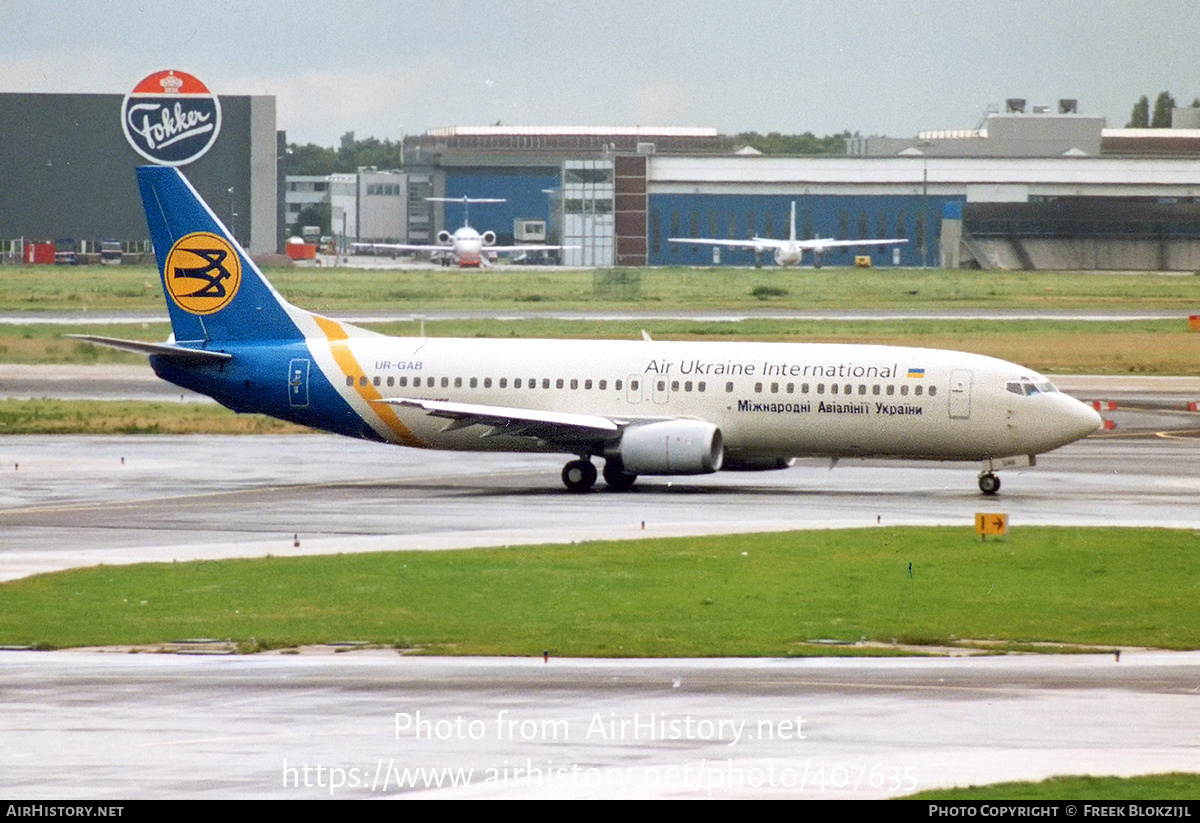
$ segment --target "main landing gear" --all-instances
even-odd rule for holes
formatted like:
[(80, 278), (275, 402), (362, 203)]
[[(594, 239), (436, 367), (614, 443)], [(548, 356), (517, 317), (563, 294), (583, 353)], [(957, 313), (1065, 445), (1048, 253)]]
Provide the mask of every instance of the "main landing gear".
[(594, 465), (588, 459), (579, 459), (568, 462), (562, 470), (562, 479), (568, 491), (575, 493), (584, 493), (590, 491), (597, 478), (597, 471)]
[(989, 496), (994, 495), (999, 491), (1001, 484), (1000, 478), (995, 474), (987, 470), (979, 476), (978, 484), (982, 493)]
[(613, 491), (627, 491), (633, 486), (637, 478), (637, 474), (631, 474), (624, 471), (623, 463), (619, 457), (613, 457), (606, 460), (603, 470), (603, 475), (609, 489)]
[[(568, 491), (575, 493), (585, 493), (591, 490), (597, 479), (597, 469), (587, 457), (567, 462), (562, 472), (562, 480)], [(619, 458), (611, 458), (605, 461), (603, 472), (604, 479), (610, 490), (617, 491), (625, 491), (632, 487), (638, 475), (624, 472), (623, 466)]]

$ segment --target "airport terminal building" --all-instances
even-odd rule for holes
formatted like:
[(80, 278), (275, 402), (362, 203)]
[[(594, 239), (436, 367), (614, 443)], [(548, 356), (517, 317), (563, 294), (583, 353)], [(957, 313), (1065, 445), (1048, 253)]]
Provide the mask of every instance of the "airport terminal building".
[[(797, 207), (797, 236), (848, 239), (906, 238), (905, 246), (851, 248), (827, 252), (825, 263), (844, 266), (867, 254), (875, 265), (974, 267), (996, 269), (1200, 270), (1200, 133), (1185, 120), (1174, 129), (1105, 129), (1102, 118), (1040, 110), (995, 112), (977, 130), (925, 133), (911, 140), (849, 139), (845, 156), (763, 156), (738, 150), (737, 142), (710, 129), (600, 129), (492, 127), (439, 129), (405, 141), (410, 167), (420, 175), (420, 190), (444, 197), (502, 197), (506, 204), (474, 208), (469, 222), (511, 243), (515, 224), (528, 218), (547, 222), (550, 241), (581, 247), (565, 253), (563, 262), (578, 265), (697, 265), (770, 263), (750, 250), (668, 243), (670, 237), (737, 239), (788, 236), (791, 203)], [(449, 203), (419, 213), (424, 225), (453, 229), (465, 219), (461, 204)], [(396, 225), (394, 235), (418, 236), (408, 226)], [(409, 209), (421, 199), (406, 188)]]

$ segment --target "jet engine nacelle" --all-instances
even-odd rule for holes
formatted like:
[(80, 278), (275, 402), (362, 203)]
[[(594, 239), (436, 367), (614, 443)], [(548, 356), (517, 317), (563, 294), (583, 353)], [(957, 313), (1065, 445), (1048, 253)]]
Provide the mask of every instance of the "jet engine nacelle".
[(453, 241), (453, 236), (450, 232), (443, 230), (438, 232), (436, 240), (439, 244), (446, 245), (451, 245)]
[(633, 426), (625, 430), (618, 448), (618, 452), (624, 471), (630, 474), (657, 475), (687, 475), (712, 473), (721, 470), (724, 456), (723, 438), (719, 429), (710, 423), (690, 420), (677, 420)]
[(495, 232), (489, 230), (482, 233), (481, 238), (483, 246), (490, 246), (495, 244), (496, 240), (496, 236)]

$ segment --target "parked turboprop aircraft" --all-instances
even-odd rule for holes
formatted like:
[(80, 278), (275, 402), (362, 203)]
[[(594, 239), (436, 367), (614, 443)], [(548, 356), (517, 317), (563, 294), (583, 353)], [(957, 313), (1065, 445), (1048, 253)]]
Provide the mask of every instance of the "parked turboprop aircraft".
[(549, 245), (523, 245), (495, 246), (496, 236), (491, 230), (481, 233), (469, 225), (469, 203), (504, 203), (505, 199), (485, 198), (450, 198), (430, 197), (425, 199), (432, 202), (454, 202), (464, 204), (464, 225), (452, 233), (445, 230), (440, 231), (437, 236), (438, 245), (425, 245), (374, 243), (355, 243), (354, 247), (374, 250), (431, 252), (435, 254), (450, 255), (461, 268), (473, 268), (489, 266), (491, 262), (487, 255), (559, 250), (570, 247)]
[(1057, 391), (1045, 378), (1021, 366), (980, 355), (929, 349), (833, 344), (409, 338), (387, 337), (296, 308), (280, 297), (177, 168), (142, 167), (138, 176), (173, 329), (173, 339), (161, 344), (86, 336), (82, 339), (147, 354), (156, 373), (169, 382), (209, 395), (236, 412), (257, 412), (339, 434), (414, 447), (467, 451), (547, 452), (574, 455), (561, 474), (568, 490), (587, 491), (598, 477), (591, 458), (601, 458), (608, 487), (626, 490), (638, 475), (694, 475), (726, 470), (766, 470), (786, 467), (798, 456), (904, 458), (982, 462), (980, 489), (993, 494), (1000, 485), (994, 471), (1010, 458), (1027, 466), (1035, 455), (1085, 437), (1101, 424), (1096, 411)]
[(830, 248), (875, 245), (892, 245), (908, 243), (906, 239), (848, 240), (837, 240), (829, 238), (817, 238), (809, 240), (797, 240), (796, 217), (796, 204), (794, 200), (791, 204), (789, 238), (785, 240), (757, 237), (746, 240), (737, 240), (698, 238), (669, 238), (669, 242), (678, 244), (707, 245), (751, 249), (757, 256), (770, 249), (773, 253), (775, 262), (782, 267), (800, 265), (804, 251), (812, 251), (815, 267), (820, 269), (824, 252)]

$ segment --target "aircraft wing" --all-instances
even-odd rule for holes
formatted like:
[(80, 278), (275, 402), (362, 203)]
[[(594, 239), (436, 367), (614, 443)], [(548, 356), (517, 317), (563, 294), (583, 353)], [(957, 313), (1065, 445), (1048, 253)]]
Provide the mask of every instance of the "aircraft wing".
[(391, 251), (411, 251), (434, 252), (438, 251), (447, 252), (454, 250), (452, 245), (421, 245), (401, 244), (379, 243), (356, 243), (351, 244), (356, 248)]
[(788, 241), (765, 238), (755, 238), (747, 240), (713, 239), (705, 238), (669, 238), (667, 242), (681, 244), (706, 245), (750, 249), (772, 249), (784, 247)]
[(630, 421), (612, 419), (600, 416), (482, 405), (476, 404), (402, 398), (384, 398), (375, 402), (397, 406), (423, 409), (432, 416), (445, 418), (449, 421), (442, 431), (451, 431), (475, 425), (490, 427), (483, 437), (506, 436), (535, 438), (557, 446), (572, 447), (576, 445), (614, 439)]
[(513, 245), (511, 246), (484, 246), (482, 251), (486, 253), (507, 253), (560, 250), (581, 248), (576, 245)]
[(794, 241), (796, 246), (805, 250), (816, 249), (823, 249), (837, 247), (845, 247), (875, 245), (903, 244), (909, 241), (905, 239), (881, 239), (871, 240), (867, 239), (851, 240), (818, 239)]

